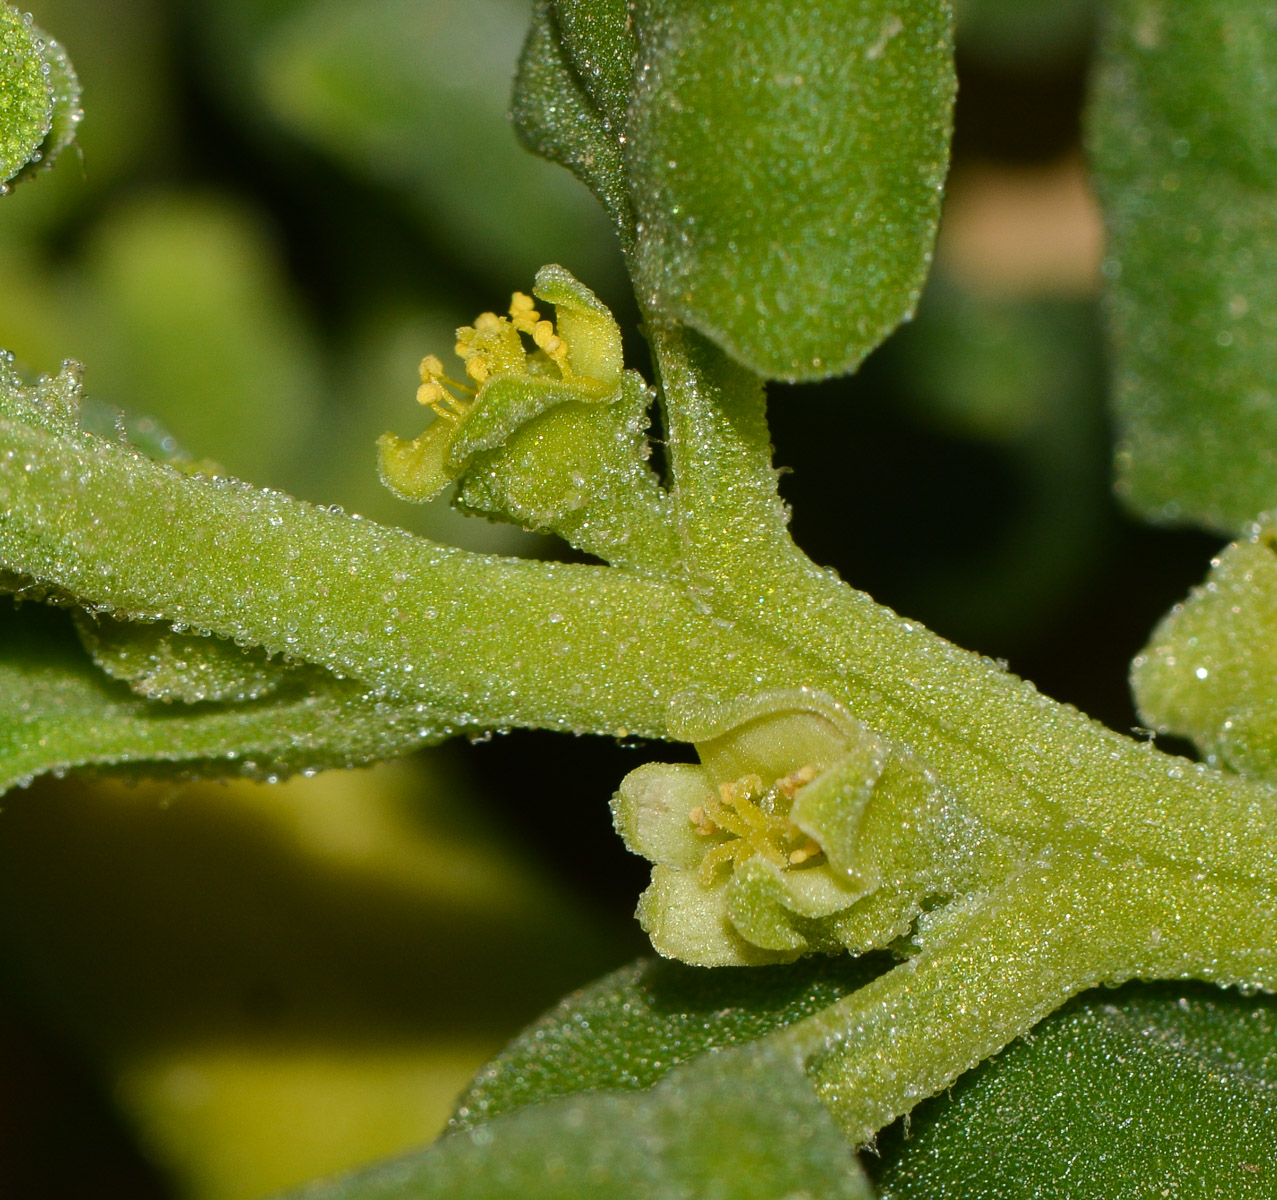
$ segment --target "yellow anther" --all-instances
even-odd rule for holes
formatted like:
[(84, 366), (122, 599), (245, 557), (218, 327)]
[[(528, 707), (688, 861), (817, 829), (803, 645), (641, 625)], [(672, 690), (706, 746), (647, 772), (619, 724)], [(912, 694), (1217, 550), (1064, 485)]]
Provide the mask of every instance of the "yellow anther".
[(822, 854), (824, 849), (812, 839), (808, 838), (803, 844), (791, 852), (788, 857), (791, 865), (798, 865)]
[(477, 317), (474, 326), (474, 330), (482, 332), (499, 330), (501, 323), (501, 319), (495, 313), (489, 312), (484, 312)]
[(418, 403), (424, 406), (432, 406), (444, 400), (447, 394), (441, 385), (434, 379), (426, 378), (417, 390), (416, 396)]
[(486, 359), (481, 353), (475, 352), (466, 357), (466, 374), (478, 384), (482, 385), (490, 377), (490, 369)]
[(797, 791), (814, 780), (818, 772), (814, 766), (807, 765), (778, 780), (776, 786), (779, 792), (791, 801), (795, 798)]
[(434, 355), (428, 355), (422, 359), (419, 370), (423, 383), (442, 377), (444, 368), (440, 359)]
[(516, 329), (526, 333), (531, 333), (536, 324), (540, 319), (540, 315), (534, 305), (533, 298), (523, 293), (517, 292), (513, 294), (509, 310), (510, 318)]
[(711, 836), (719, 831), (718, 827), (705, 811), (704, 807), (698, 806), (689, 812), (689, 820), (696, 828), (698, 834), (705, 837)]
[(719, 867), (729, 863), (735, 866), (754, 856), (761, 857), (781, 868), (800, 865), (823, 854), (823, 848), (788, 819), (788, 805), (777, 801), (792, 801), (795, 791), (813, 780), (819, 772), (814, 766), (805, 766), (774, 782), (769, 789), (758, 775), (748, 775), (734, 781), (720, 782), (717, 797), (706, 798), (703, 805), (690, 810), (689, 820), (703, 837), (723, 832), (733, 836), (708, 850), (700, 866), (700, 878), (709, 886)]

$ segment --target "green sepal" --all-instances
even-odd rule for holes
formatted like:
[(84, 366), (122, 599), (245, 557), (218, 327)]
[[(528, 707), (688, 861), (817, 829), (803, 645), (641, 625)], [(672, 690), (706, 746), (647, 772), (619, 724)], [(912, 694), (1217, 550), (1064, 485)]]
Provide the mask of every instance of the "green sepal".
[(616, 398), (619, 390), (603, 391), (569, 382), (542, 377), (505, 376), (494, 379), (482, 389), (481, 396), (469, 418), (460, 423), (450, 444), (446, 460), (449, 469), (460, 475), (478, 453), (500, 448), (521, 428), (556, 406), (567, 403), (593, 404), (606, 403)]
[(725, 907), (733, 926), (751, 945), (781, 952), (805, 953), (843, 950), (836, 926), (822, 920), (852, 907), (865, 893), (831, 872), (812, 868), (801, 871), (787, 871), (768, 861), (753, 857), (735, 870), (725, 889)]
[(469, 461), (455, 501), (461, 509), (561, 536), (577, 548), (617, 566), (649, 573), (667, 571), (678, 563), (679, 549), (669, 495), (650, 465), (648, 443), (650, 392), (636, 372), (626, 371), (617, 394), (606, 403), (582, 402), (576, 397), (546, 407), (513, 430), (495, 450), (479, 452)]
[(822, 845), (830, 865), (848, 880), (859, 882), (867, 892), (877, 885), (878, 880), (867, 875), (860, 840), (867, 809), (887, 761), (888, 749), (882, 740), (866, 730), (864, 736), (850, 742), (840, 759), (838, 771), (826, 771), (801, 790), (795, 800), (789, 816), (797, 826)]
[(705, 853), (705, 842), (687, 819), (687, 814), (711, 792), (713, 784), (703, 765), (647, 763), (624, 776), (613, 805), (614, 823), (626, 846), (633, 853), (643, 855), (656, 865), (687, 871), (698, 866)]
[(840, 758), (849, 739), (866, 729), (844, 706), (812, 688), (774, 690), (721, 703), (693, 693), (677, 697), (671, 704), (670, 735), (678, 740), (693, 742), (709, 773), (718, 780), (731, 780), (753, 772), (774, 779), (805, 763), (827, 768)]
[(574, 374), (598, 383), (601, 391), (609, 391), (619, 378), (624, 367), (621, 333), (618, 324), (610, 311), (593, 292), (564, 268), (556, 264), (547, 264), (537, 271), (532, 294), (538, 299), (554, 305), (558, 332), (569, 345), (568, 361)]
[(767, 965), (790, 962), (799, 956), (800, 950), (785, 952), (754, 945), (736, 928), (727, 910), (724, 883), (706, 887), (700, 880), (697, 872), (658, 865), (653, 868), (650, 884), (641, 895), (636, 910), (636, 918), (657, 952), (670, 959), (700, 967), (731, 967)]
[(183, 703), (214, 702), (240, 703), (265, 697), (296, 672), (294, 667), (270, 656), (259, 647), (240, 647), (230, 640), (208, 635), (179, 632), (162, 622), (148, 623), (129, 622), (77, 610), (74, 615), (77, 632), (95, 664), (111, 678), (128, 683), (132, 691), (148, 699)]
[(457, 478), (459, 471), (452, 470), (448, 463), (448, 453), (455, 431), (452, 422), (438, 417), (415, 439), (407, 440), (390, 433), (381, 434), (377, 442), (379, 475), (382, 483), (403, 500), (418, 503), (425, 503), (435, 498)]

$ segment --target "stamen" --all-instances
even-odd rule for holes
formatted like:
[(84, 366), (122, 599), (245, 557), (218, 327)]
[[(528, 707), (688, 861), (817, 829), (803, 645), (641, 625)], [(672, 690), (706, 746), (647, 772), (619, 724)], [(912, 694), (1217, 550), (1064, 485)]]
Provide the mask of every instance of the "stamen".
[(818, 776), (818, 768), (805, 765), (766, 788), (759, 776), (753, 775), (719, 783), (718, 797), (708, 798), (689, 813), (689, 820), (703, 837), (725, 832), (733, 836), (711, 848), (702, 861), (700, 875), (706, 886), (712, 884), (714, 872), (724, 863), (730, 862), (734, 867), (754, 856), (759, 856), (782, 868), (797, 866), (823, 855), (823, 847), (788, 820), (787, 811), (777, 811), (777, 802), (782, 796), (791, 803), (795, 792)]
[(698, 806), (689, 812), (689, 821), (696, 827), (696, 831), (700, 836), (707, 837), (719, 832), (719, 828), (710, 817), (702, 806)]
[(512, 323), (521, 332), (531, 334), (540, 318), (540, 314), (535, 307), (533, 299), (524, 293), (516, 292), (512, 297), (509, 313)]
[(798, 790), (815, 779), (818, 772), (814, 766), (807, 765), (778, 780), (776, 786), (779, 791), (790, 801), (794, 799)]
[(808, 838), (803, 845), (792, 851), (788, 857), (791, 865), (798, 865), (824, 853), (822, 848), (814, 839)]
[(431, 406), (444, 400), (447, 394), (444, 388), (436, 380), (427, 380), (422, 383), (417, 390), (416, 396), (418, 403), (424, 406)]

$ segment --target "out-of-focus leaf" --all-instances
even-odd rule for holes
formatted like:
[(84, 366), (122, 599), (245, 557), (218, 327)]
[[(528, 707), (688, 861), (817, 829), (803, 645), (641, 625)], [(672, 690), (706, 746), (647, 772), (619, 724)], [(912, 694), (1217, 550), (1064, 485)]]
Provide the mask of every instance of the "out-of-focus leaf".
[(906, 391), (909, 405), (929, 427), (994, 448), (1005, 462), (1019, 499), (986, 534), (979, 552), (911, 571), (911, 591), (898, 599), (905, 609), (925, 619), (929, 613), (943, 613), (948, 635), (963, 643), (1004, 644), (1022, 630), (1038, 628), (1066, 605), (1102, 547), (1109, 490), (1102, 358), (1097, 317), (1093, 303), (1061, 299), (1003, 300), (968, 292), (933, 277), (915, 321), (904, 327), (881, 352)]
[(1268, 514), (1250, 528), (1248, 536), (1228, 547), (1213, 563), (1208, 579), (1164, 618), (1132, 666), (1132, 685), (1142, 721), (1155, 730), (1191, 738), (1209, 762), (1277, 783), (1277, 576), (1277, 514)]
[(1122, 0), (1111, 7), (1089, 134), (1110, 236), (1107, 304), (1114, 350), (1115, 399), (1121, 440), (1117, 458), (1119, 491), (1135, 511), (1156, 521), (1197, 523), (1232, 534), (1277, 500), (1277, 167), (1277, 10), (1263, 0), (1242, 0), (1224, 5), (1205, 0)]
[(1025, 3), (1021, 0), (955, 0), (958, 43), (961, 52), (1009, 69), (1030, 70), (1052, 65), (1085, 52), (1088, 41), (1094, 33), (1099, 0), (1054, 0), (1047, 4)]
[(65, 357), (93, 364), (93, 399), (104, 406), (156, 419), (199, 458), (214, 460), (226, 471), (261, 484), (287, 487), (313, 479), (315, 453), (336, 454), (331, 439), (319, 449), (310, 439), (324, 409), (325, 389), (318, 347), (261, 218), (236, 201), (213, 195), (170, 192), (128, 202), (108, 214), (95, 230), (83, 266), (55, 267), (15, 248), (3, 266), (12, 271), (13, 287), (0, 290), (0, 325), (20, 363), (33, 370), (54, 372)]
[(884, 966), (878, 958), (813, 956), (786, 966), (704, 969), (669, 960), (639, 960), (568, 997), (508, 1045), (479, 1075), (458, 1102), (453, 1126), (466, 1129), (517, 1107), (579, 1091), (648, 1088), (674, 1067), (705, 1052), (746, 1043), (818, 1011), (871, 980)]
[(33, 24), (30, 17), (6, 2), (0, 5), (0, 194), (6, 193), (13, 181), (38, 168), (50, 165), (71, 141), (80, 117), (78, 80), (64, 49)]
[(1252, 1000), (1210, 988), (1161, 986), (1085, 996), (964, 1078), (947, 1094), (915, 1108), (903, 1137), (897, 1129), (879, 1142), (885, 1165), (878, 1171), (884, 1200), (1110, 1200), (1116, 1197), (1175, 1197), (1179, 1200), (1266, 1200), (1277, 1193), (1277, 1104), (1277, 1000)]
[(412, 0), (371, 0), (357, 5), (320, 0), (277, 22), (257, 53), (255, 85), (275, 120), (360, 174), (395, 188), (446, 233), (452, 252), (477, 263), (511, 286), (528, 277), (545, 261), (560, 261), (582, 277), (595, 279), (615, 262), (604, 219), (578, 185), (519, 149), (507, 116), (508, 92), (529, 10), (520, 0), (454, 0), (425, 4)]
[(71, 343), (66, 350), (94, 364), (95, 394), (112, 405), (155, 416), (199, 456), (212, 458), (233, 473), (262, 484), (287, 484), (291, 459), (296, 459), (311, 419), (321, 411), (322, 385), (316, 349), (286, 280), (284, 269), (259, 220), (232, 202), (211, 196), (155, 196), (116, 213), (100, 231), (92, 252), (92, 296), (85, 350)]
[(848, 0), (837, 5), (776, 0), (727, 0), (696, 6), (673, 0), (648, 0), (636, 10), (642, 60), (626, 122), (626, 159), (638, 232), (635, 262), (640, 299), (656, 312), (681, 318), (767, 378), (813, 379), (850, 371), (913, 310), (929, 266), (946, 164), (954, 86), (949, 6), (941, 0)]
[(270, 787), (240, 781), (195, 784), (46, 781), (7, 797), (0, 835), (0, 943), (9, 995), (17, 993), (89, 1063), (185, 1200), (247, 1200), (420, 1147), (438, 1134), (464, 1081), (535, 1008), (609, 962), (615, 940), (519, 858), (463, 775), (440, 754), (361, 771), (331, 772)]
[(452, 1133), (418, 1157), (304, 1193), (309, 1200), (418, 1200), (463, 1196), (470, 1200), (506, 1200), (515, 1195), (532, 1200), (685, 1200), (793, 1200), (797, 1197), (820, 1197), (824, 1200), (870, 1200), (872, 1194), (852, 1151), (793, 1060), (773, 1058), (749, 1047), (706, 1055), (671, 1072), (650, 1091), (569, 1096), (520, 1109), (472, 1129)]

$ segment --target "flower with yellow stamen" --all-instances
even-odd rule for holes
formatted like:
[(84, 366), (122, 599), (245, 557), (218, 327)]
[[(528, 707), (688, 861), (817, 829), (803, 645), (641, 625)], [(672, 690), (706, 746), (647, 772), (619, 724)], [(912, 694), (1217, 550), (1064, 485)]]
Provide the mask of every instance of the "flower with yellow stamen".
[[(639, 903), (638, 917), (659, 953), (698, 965), (747, 965), (791, 960), (804, 953), (880, 946), (906, 933), (926, 896), (947, 891), (959, 873), (964, 848), (979, 843), (961, 808), (920, 760), (866, 727), (834, 699), (808, 688), (772, 691), (723, 705), (685, 698), (669, 719), (671, 736), (694, 742), (700, 765), (648, 763), (627, 775), (613, 800), (614, 821), (629, 849), (653, 861), (652, 881)], [(912, 830), (909, 840), (880, 841), (883, 831), (904, 824)], [(900, 890), (893, 880), (905, 876), (918, 880), (918, 894)]]
[[(477, 449), (491, 449), (504, 423), (524, 422), (549, 407), (571, 400), (593, 403), (610, 400), (619, 394), (623, 369), (620, 332), (609, 311), (592, 292), (559, 266), (546, 266), (537, 273), (533, 296), (556, 307), (557, 325), (539, 313), (531, 296), (517, 291), (512, 297), (507, 318), (488, 311), (457, 331), (455, 349), (470, 385), (448, 377), (438, 356), (428, 355), (421, 361), (417, 400), (440, 417), (412, 442), (385, 433), (378, 443), (382, 480), (403, 499), (429, 501), (459, 476)], [(485, 411), (488, 418), (482, 433), (468, 438), (465, 427)], [(489, 412), (494, 402), (506, 411)]]

